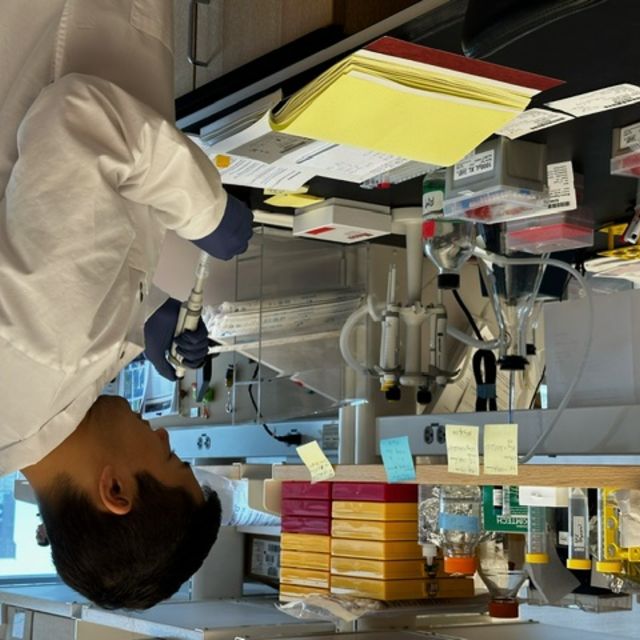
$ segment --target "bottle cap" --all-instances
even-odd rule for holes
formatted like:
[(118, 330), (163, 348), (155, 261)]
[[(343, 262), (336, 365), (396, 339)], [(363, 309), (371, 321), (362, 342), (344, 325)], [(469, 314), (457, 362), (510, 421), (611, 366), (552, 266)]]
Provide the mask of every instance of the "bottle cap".
[(476, 571), (476, 558), (471, 556), (459, 557), (449, 557), (445, 556), (443, 568), (445, 573), (450, 574), (474, 575)]
[(577, 558), (568, 558), (566, 564), (567, 568), (575, 570), (591, 570), (591, 562), (589, 559)]
[(458, 289), (460, 285), (460, 275), (453, 273), (442, 273), (444, 274), (439, 274), (437, 280), (438, 288), (443, 289)]
[(525, 561), (530, 564), (545, 564), (549, 563), (549, 555), (546, 553), (525, 553)]
[(505, 600), (492, 600), (489, 605), (488, 612), (491, 617), (498, 618), (519, 618), (519, 605), (517, 601), (512, 599), (507, 599)]
[(622, 569), (622, 563), (619, 561), (614, 560), (610, 561), (596, 561), (596, 571), (603, 573), (619, 573)]

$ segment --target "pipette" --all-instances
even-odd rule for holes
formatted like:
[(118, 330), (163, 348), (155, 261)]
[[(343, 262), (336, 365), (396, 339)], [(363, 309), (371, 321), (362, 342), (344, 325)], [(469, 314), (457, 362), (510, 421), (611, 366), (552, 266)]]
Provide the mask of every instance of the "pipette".
[[(204, 282), (208, 276), (209, 272), (208, 268), (209, 256), (206, 252), (201, 251), (195, 274), (196, 278), (190, 294), (187, 300), (182, 303), (178, 317), (174, 337), (178, 336), (187, 330), (193, 331), (197, 329), (201, 315), (203, 304), (203, 290)], [(176, 376), (179, 380), (185, 376), (185, 368), (182, 364), (183, 358), (177, 351), (177, 346), (175, 340), (166, 355), (167, 361), (174, 367)]]

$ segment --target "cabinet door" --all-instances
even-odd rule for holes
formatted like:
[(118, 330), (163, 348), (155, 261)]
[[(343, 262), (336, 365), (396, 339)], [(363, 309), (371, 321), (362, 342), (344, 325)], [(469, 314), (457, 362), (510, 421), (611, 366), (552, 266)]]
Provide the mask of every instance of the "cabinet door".
[(189, 54), (190, 10), (191, 0), (174, 0), (175, 24), (176, 78), (176, 96), (180, 96), (226, 73), (315, 30), (331, 24), (333, 16), (333, 0), (211, 0), (207, 3), (197, 3), (197, 58), (208, 65), (195, 68), (186, 60)]

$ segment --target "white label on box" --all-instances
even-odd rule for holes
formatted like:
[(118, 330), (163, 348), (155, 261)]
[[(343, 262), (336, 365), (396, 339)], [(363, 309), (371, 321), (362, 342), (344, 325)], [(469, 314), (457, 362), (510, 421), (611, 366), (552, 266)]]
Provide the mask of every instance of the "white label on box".
[(620, 148), (629, 148), (635, 150), (640, 148), (640, 122), (621, 128), (620, 133)]
[(278, 579), (278, 568), (280, 564), (280, 544), (276, 542), (255, 538), (252, 542), (251, 573), (258, 575)]
[(459, 180), (468, 178), (474, 176), (493, 171), (495, 159), (495, 153), (493, 149), (483, 152), (470, 154), (454, 165), (454, 180)]
[(625, 83), (567, 98), (547, 103), (548, 107), (566, 112), (577, 117), (583, 116), (640, 102), (640, 87), (630, 84)]
[(547, 180), (549, 192), (547, 211), (559, 212), (573, 210), (577, 208), (577, 202), (573, 170), (571, 161), (556, 163), (547, 165)]
[(558, 545), (561, 546), (568, 546), (569, 542), (569, 536), (567, 531), (559, 531), (558, 534)]
[(573, 119), (573, 116), (544, 109), (534, 108), (523, 112), (496, 133), (511, 139), (515, 139), (533, 132), (547, 128)]

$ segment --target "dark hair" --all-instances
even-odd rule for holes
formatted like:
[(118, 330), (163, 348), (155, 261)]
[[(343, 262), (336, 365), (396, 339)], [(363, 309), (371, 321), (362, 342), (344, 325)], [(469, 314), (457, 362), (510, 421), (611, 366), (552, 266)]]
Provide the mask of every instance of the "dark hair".
[(146, 609), (171, 596), (202, 564), (218, 535), (221, 517), (221, 508), (217, 493), (204, 487), (204, 503), (198, 504), (184, 489), (167, 487), (146, 472), (136, 474), (138, 491), (130, 512), (124, 516), (98, 510), (84, 493), (75, 487), (70, 477), (63, 475), (56, 477), (49, 495), (39, 497), (40, 511), (52, 549), (52, 558), (59, 575), (68, 585), (103, 608)]

